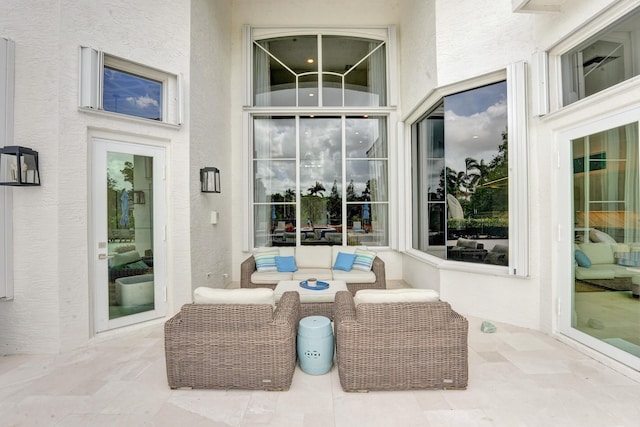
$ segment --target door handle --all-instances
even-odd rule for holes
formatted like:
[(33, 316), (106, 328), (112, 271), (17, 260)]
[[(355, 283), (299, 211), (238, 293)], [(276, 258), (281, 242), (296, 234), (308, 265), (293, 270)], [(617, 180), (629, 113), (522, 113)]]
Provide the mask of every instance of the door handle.
[(110, 259), (114, 257), (112, 256), (110, 256), (106, 254), (100, 253), (102, 254), (98, 254), (98, 259), (101, 260)]

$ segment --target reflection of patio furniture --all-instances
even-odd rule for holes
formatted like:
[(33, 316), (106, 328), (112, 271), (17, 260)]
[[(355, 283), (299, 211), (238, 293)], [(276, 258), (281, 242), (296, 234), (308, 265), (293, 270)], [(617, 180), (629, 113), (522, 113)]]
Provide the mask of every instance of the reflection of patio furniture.
[(165, 323), (165, 351), (168, 383), (171, 388), (244, 389), (289, 390), (296, 365), (296, 330), (300, 316), (299, 295), (294, 292), (284, 293), (274, 311), (272, 304), (231, 302), (185, 304), (179, 313)]
[(447, 246), (447, 259), (469, 262), (483, 262), (488, 250), (484, 250), (484, 245), (474, 240), (459, 238), (457, 241), (455, 246)]
[[(463, 389), (467, 387), (468, 375), (468, 349), (467, 345), (468, 323), (464, 317), (453, 311), (448, 303), (425, 298), (418, 302), (400, 302), (396, 295), (388, 295), (390, 302), (383, 302), (379, 296), (373, 294), (367, 302), (355, 303), (361, 295), (356, 294), (355, 298), (347, 292), (338, 292), (336, 296), (334, 321), (336, 340), (336, 357), (340, 383), (345, 391), (425, 389)], [(390, 291), (361, 291), (369, 294), (386, 293)]]
[(116, 254), (109, 260), (109, 281), (115, 281), (117, 278), (149, 274), (153, 272), (153, 257), (145, 257), (146, 261), (141, 258), (139, 252), (136, 250)]
[(132, 229), (109, 229), (108, 234), (108, 240), (112, 242), (119, 241), (117, 242), (129, 241), (133, 241), (135, 238), (135, 231)]
[(498, 265), (507, 266), (509, 262), (509, 249), (508, 245), (504, 244), (496, 244), (485, 257), (484, 262), (486, 264), (491, 264)]

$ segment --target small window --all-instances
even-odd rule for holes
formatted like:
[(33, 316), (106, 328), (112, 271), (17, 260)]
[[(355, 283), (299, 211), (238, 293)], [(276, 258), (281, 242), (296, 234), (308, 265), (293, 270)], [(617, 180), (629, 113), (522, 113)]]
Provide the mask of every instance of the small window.
[(565, 106), (629, 79), (640, 74), (640, 68), (636, 65), (640, 57), (640, 50), (635, 42), (640, 35), (640, 8), (636, 11), (615, 23), (561, 56), (563, 105)]
[(81, 50), (81, 65), (82, 71), (80, 93), (80, 107), (89, 110), (110, 112), (145, 119), (174, 124), (181, 123), (180, 117), (178, 93), (179, 80), (178, 76), (135, 63), (100, 52), (90, 48), (83, 48)]

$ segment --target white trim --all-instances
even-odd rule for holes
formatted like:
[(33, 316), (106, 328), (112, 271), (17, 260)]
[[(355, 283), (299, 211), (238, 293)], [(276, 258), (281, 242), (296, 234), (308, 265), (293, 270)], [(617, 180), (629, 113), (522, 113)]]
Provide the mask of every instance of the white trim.
[(509, 252), (509, 274), (517, 276), (527, 277), (529, 273), (529, 203), (528, 166), (529, 162), (528, 141), (526, 82), (526, 64), (522, 61), (507, 66), (508, 129), (509, 147)]
[[(15, 41), (5, 38), (0, 38), (0, 142), (0, 146), (8, 146), (13, 145), (14, 135), (14, 99), (15, 59)], [(0, 301), (12, 300), (14, 296), (13, 267), (12, 198), (12, 188), (0, 187), (0, 200), (2, 204), (0, 208)]]
[(532, 74), (531, 78), (532, 90), (532, 114), (535, 116), (543, 116), (549, 112), (549, 94), (548, 71), (548, 52), (542, 51), (543, 52), (538, 51), (533, 54), (532, 63)]
[[(557, 250), (556, 257), (559, 261), (553, 274), (557, 281), (557, 295), (558, 299), (557, 324), (558, 332), (634, 369), (640, 370), (640, 358), (634, 356), (572, 327), (573, 293), (573, 263), (569, 261), (573, 258), (573, 231), (572, 216), (573, 184), (572, 167), (571, 141), (578, 138), (611, 129), (631, 123), (640, 121), (640, 104), (619, 108), (615, 111), (609, 111), (595, 118), (587, 117), (580, 121), (555, 132), (554, 139), (555, 143), (558, 148), (559, 166), (555, 179), (558, 229), (557, 234)], [(594, 101), (589, 97), (589, 104)]]
[[(132, 61), (107, 54), (99, 50), (88, 47), (80, 46), (79, 51), (79, 86), (78, 105), (80, 111), (89, 112), (97, 112), (101, 114), (110, 114), (114, 117), (121, 117), (134, 118), (145, 123), (160, 123), (175, 126), (180, 126), (184, 120), (182, 76), (174, 74)], [(160, 121), (107, 111), (103, 109), (104, 77), (104, 66), (111, 67), (123, 72), (160, 82), (162, 86), (162, 120)]]

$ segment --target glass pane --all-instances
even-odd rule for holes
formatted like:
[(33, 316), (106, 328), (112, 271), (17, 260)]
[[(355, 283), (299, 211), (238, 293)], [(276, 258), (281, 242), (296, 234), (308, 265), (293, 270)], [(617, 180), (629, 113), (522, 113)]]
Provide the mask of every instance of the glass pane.
[(295, 118), (291, 117), (254, 117), (253, 128), (254, 135), (253, 144), (254, 150), (253, 154), (255, 159), (280, 158), (286, 158), (295, 159), (296, 155), (296, 141)]
[(119, 70), (105, 66), (104, 71), (103, 104), (104, 110), (138, 117), (162, 121), (162, 97), (163, 87), (162, 82), (156, 81)]
[(329, 244), (323, 230), (328, 229), (337, 230), (334, 225), (341, 217), (338, 209), (336, 196), (333, 189), (340, 195), (342, 178), (342, 119), (338, 117), (308, 117), (300, 119), (300, 186), (301, 200), (300, 211), (302, 224), (302, 244)]
[(107, 205), (109, 264), (108, 274), (109, 302), (109, 320), (154, 309), (153, 246), (153, 183), (152, 157), (110, 152), (107, 158)]
[(613, 24), (607, 29), (588, 40), (577, 48), (561, 56), (562, 68), (563, 104), (567, 105), (638, 75), (640, 69), (631, 65), (638, 61), (638, 49), (633, 48), (635, 38), (640, 26), (640, 9), (636, 9), (633, 13)]
[(346, 163), (346, 172), (349, 182), (347, 188), (347, 202), (358, 201), (388, 201), (387, 168), (387, 160), (348, 160)]
[(322, 106), (343, 106), (342, 93), (342, 75), (329, 74), (325, 73), (322, 78), (323, 80), (323, 97)]
[(386, 117), (350, 117), (346, 119), (346, 151), (345, 156), (348, 158), (387, 158), (387, 138)]
[(317, 50), (317, 36), (300, 36), (286, 37), (257, 41), (254, 47), (254, 102), (256, 106), (296, 106), (296, 75), (309, 72), (317, 72), (318, 55)]
[(296, 177), (295, 168), (295, 160), (254, 160), (254, 202), (263, 202), (280, 201), (284, 200), (291, 201), (295, 200)]
[(316, 73), (312, 75), (304, 75), (300, 76), (298, 81), (299, 83), (298, 106), (318, 106), (318, 77)]
[(640, 324), (638, 316), (638, 298), (640, 291), (635, 279), (640, 276), (640, 187), (638, 136), (638, 123), (628, 125), (586, 136), (572, 141), (574, 193), (574, 230), (575, 242), (571, 262), (574, 266), (573, 327), (622, 350), (637, 355), (636, 350), (640, 344)]
[(345, 106), (386, 106), (386, 59), (384, 46), (382, 41), (340, 36), (323, 36), (322, 40), (323, 48), (323, 71), (333, 72), (345, 75)]

